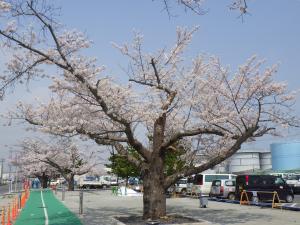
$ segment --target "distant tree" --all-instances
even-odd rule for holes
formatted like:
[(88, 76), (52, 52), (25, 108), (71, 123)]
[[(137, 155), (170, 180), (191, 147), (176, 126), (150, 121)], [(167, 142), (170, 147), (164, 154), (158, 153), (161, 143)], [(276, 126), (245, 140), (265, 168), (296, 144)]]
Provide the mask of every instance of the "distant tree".
[[(183, 148), (185, 147), (180, 145), (174, 146), (173, 144), (172, 150), (171, 150), (166, 153), (165, 160), (165, 172), (164, 172), (166, 176), (169, 176), (175, 173), (182, 171), (188, 162), (186, 162), (184, 156), (186, 155), (187, 151), (187, 150)], [(193, 163), (191, 162), (189, 162), (189, 163)]]
[(38, 139), (25, 139), (21, 145), (23, 149), (22, 155), (23, 159), (20, 160), (24, 162), (24, 169), (26, 170), (33, 171), (33, 174), (39, 177), (38, 174), (43, 174), (49, 176), (47, 172), (50, 171), (52, 174), (54, 170), (56, 174), (60, 174), (63, 178), (64, 177), (68, 184), (68, 190), (73, 192), (74, 188), (74, 175), (82, 175), (87, 173), (91, 171), (96, 164), (96, 161), (93, 153), (90, 154), (81, 152), (78, 147), (73, 143), (69, 140), (62, 139), (58, 140), (51, 140), (51, 144), (45, 141)]
[[(128, 158), (123, 155), (117, 153), (117, 154), (113, 152), (109, 158), (110, 163), (105, 165), (109, 168), (111, 168), (111, 173), (115, 174), (120, 177), (126, 179), (126, 184), (129, 177), (139, 177), (142, 175), (140, 169), (134, 164), (128, 161), (127, 159)], [(167, 153), (166, 154), (166, 158), (165, 169), (164, 173), (168, 176), (183, 169), (186, 163), (182, 157), (183, 156), (185, 155), (186, 151), (183, 146), (178, 145), (178, 147), (173, 147), (173, 150)], [(131, 147), (127, 147), (128, 149), (128, 154), (129, 154), (136, 158), (140, 158), (138, 152)]]
[[(110, 157), (109, 158), (110, 163), (105, 165), (109, 168), (111, 168), (111, 173), (112, 173), (126, 180), (126, 184), (127, 184), (128, 178), (131, 177), (139, 177), (141, 174), (141, 172), (138, 167), (134, 164), (129, 162), (125, 156), (118, 154), (112, 153)], [(134, 157), (138, 157), (138, 153), (132, 148), (131, 147), (127, 147), (128, 149), (128, 154), (132, 155)]]
[(15, 164), (20, 168), (21, 172), (24, 177), (38, 178), (41, 184), (42, 189), (43, 188), (47, 188), (50, 180), (57, 177), (58, 173), (57, 170), (48, 164), (39, 160), (39, 158), (35, 157), (34, 158), (32, 154), (30, 154), (29, 155), (27, 151), (21, 151), (21, 156), (17, 163)]

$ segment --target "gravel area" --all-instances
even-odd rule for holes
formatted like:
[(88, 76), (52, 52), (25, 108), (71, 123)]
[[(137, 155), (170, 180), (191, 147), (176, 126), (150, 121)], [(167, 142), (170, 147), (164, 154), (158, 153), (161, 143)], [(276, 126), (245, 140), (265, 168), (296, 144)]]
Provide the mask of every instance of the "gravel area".
[(18, 195), (14, 194), (7, 194), (5, 195), (1, 195), (0, 198), (0, 210), (2, 210), (2, 207), (6, 207), (13, 202), (13, 199)]

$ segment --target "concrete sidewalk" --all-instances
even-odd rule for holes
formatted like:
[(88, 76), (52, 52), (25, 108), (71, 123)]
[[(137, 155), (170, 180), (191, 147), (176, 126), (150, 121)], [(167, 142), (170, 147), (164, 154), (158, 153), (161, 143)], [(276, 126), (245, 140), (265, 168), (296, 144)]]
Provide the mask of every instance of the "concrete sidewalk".
[[(293, 225), (300, 224), (300, 212), (276, 209), (253, 207), (255, 206), (242, 206), (233, 204), (214, 202), (209, 201), (208, 208), (199, 208), (199, 199), (181, 198), (174, 198), (172, 199), (167, 199), (167, 209), (168, 213), (176, 213), (202, 220), (205, 220), (213, 224), (226, 225), (256, 225), (260, 224), (265, 225)], [(96, 191), (92, 192), (84, 192), (84, 214), (80, 218), (85, 225), (100, 225), (105, 224), (110, 225), (117, 224), (114, 220), (110, 219), (114, 216), (138, 215), (142, 215), (142, 197), (120, 197), (111, 195), (111, 191)], [(79, 210), (79, 192), (75, 191), (73, 192), (67, 192), (64, 204), (72, 211), (77, 214)], [(60, 191), (57, 195), (58, 199), (62, 199)]]

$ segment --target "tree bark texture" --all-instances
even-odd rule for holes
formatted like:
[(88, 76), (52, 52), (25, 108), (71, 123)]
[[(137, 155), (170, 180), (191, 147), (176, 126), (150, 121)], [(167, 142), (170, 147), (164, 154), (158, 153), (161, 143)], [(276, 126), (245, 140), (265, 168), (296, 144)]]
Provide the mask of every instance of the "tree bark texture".
[(47, 175), (43, 174), (40, 176), (38, 176), (39, 181), (40, 179), (41, 187), (44, 188), (48, 188), (48, 184), (49, 178)]
[(146, 219), (158, 219), (166, 215), (166, 198), (165, 194), (164, 181), (163, 164), (161, 159), (157, 159), (152, 165), (151, 163), (149, 170), (144, 171), (143, 182), (144, 187), (143, 202), (143, 218)]
[(68, 185), (68, 191), (74, 191), (74, 174), (70, 174), (66, 176), (65, 177), (66, 181)]
[(150, 162), (148, 163), (148, 167), (144, 169), (143, 174), (143, 180), (144, 190), (143, 201), (144, 205), (143, 212), (143, 219), (158, 219), (166, 215), (166, 200), (164, 182), (165, 182), (164, 167), (164, 152), (160, 150), (164, 139), (164, 134), (166, 118), (166, 114), (164, 114), (155, 121), (153, 136), (153, 149)]

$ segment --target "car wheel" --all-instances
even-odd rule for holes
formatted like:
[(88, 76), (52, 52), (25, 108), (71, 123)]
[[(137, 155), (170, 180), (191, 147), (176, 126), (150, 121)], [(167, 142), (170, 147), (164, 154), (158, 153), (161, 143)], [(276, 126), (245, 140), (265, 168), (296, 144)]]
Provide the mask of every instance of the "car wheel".
[(253, 196), (251, 200), (254, 204), (257, 204), (259, 202), (259, 198), (257, 196)]
[(105, 185), (103, 185), (102, 188), (105, 189), (108, 187)]
[(187, 193), (186, 189), (183, 189), (181, 192), (181, 194), (185, 196)]
[(292, 195), (288, 194), (285, 199), (287, 203), (292, 203), (294, 199), (294, 197)]
[(233, 193), (229, 193), (228, 195), (228, 199), (231, 200), (235, 200), (235, 194)]

